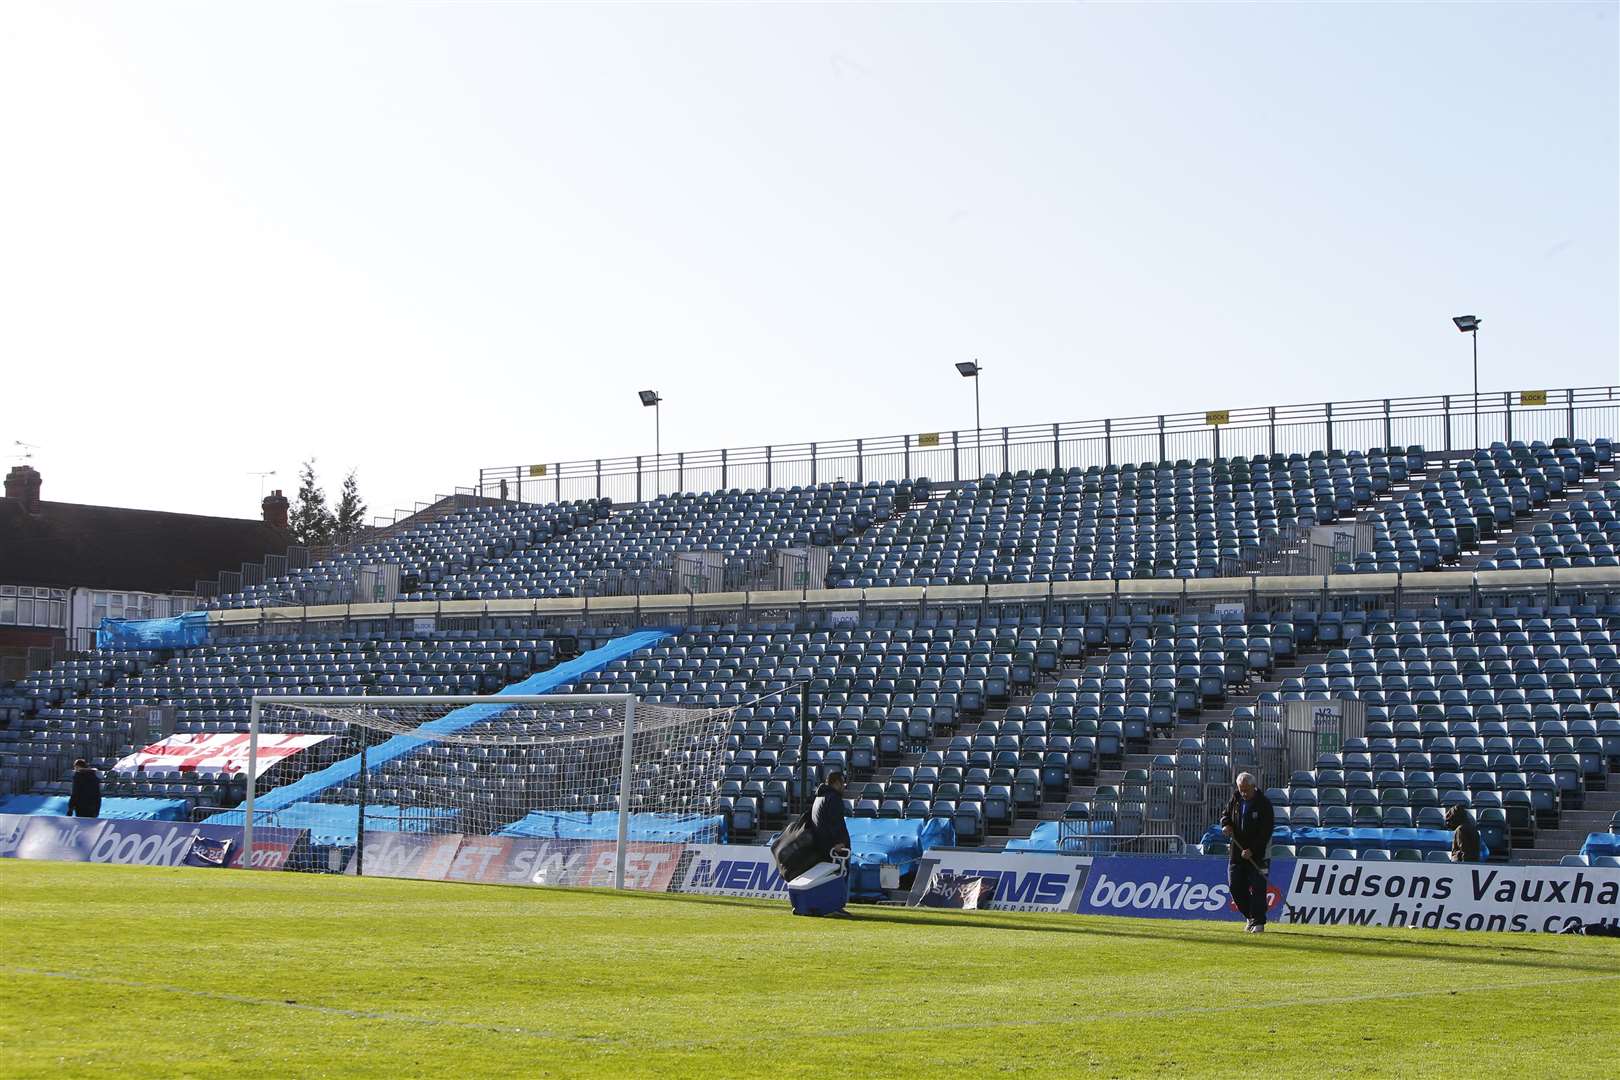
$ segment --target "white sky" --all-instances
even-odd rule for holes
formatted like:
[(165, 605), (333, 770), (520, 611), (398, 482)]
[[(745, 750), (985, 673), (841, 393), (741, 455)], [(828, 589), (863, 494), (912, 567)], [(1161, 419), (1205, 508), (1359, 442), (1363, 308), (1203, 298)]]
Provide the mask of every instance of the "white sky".
[(474, 482), (479, 466), (651, 452), (652, 418), (634, 392), (661, 388), (666, 451), (972, 427), (972, 393), (951, 364), (981, 359), (986, 425), (1467, 390), (1469, 348), (1448, 317), (1480, 314), (1483, 389), (1620, 383), (1620, 24), (1615, 3), (1514, 5), (656, 6), (28, 3), (0, 4), (0, 449), (37, 442), (47, 499), (254, 516), (262, 469), (291, 492), (299, 459), (317, 456), (329, 494), (352, 465), (375, 513)]

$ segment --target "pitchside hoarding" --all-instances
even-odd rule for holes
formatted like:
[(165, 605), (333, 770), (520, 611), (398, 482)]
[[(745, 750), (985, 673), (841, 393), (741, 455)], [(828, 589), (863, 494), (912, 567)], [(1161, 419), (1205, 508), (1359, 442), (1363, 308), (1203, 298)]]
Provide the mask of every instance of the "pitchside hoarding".
[[(536, 838), (413, 834), (367, 829), (363, 856), (365, 876), (392, 877), (491, 884), (611, 887), (618, 856), (613, 841)], [(671, 843), (631, 842), (626, 857), (626, 885), (631, 888), (662, 892), (669, 886), (686, 845)], [(360, 855), (350, 857), (345, 873), (356, 874)]]
[[(60, 817), (41, 815), (0, 815), (0, 857), (155, 866), (208, 865), (241, 868), (242, 827), (159, 821)], [(256, 828), (253, 869), (284, 869), (293, 851), (306, 835), (303, 830)], [(192, 858), (194, 846), (199, 848), (196, 858)]]
[(1574, 923), (1606, 922), (1620, 925), (1620, 870), (1545, 866), (1452, 865), (1419, 863), (1299, 860), (1294, 872), (1282, 921), (1308, 925), (1350, 925), (1528, 932), (1557, 932)]
[(769, 848), (761, 846), (725, 845), (686, 845), (689, 856), (677, 887), (679, 892), (749, 898), (787, 900), (786, 883), (777, 869)]
[(952, 849), (931, 849), (921, 860), (908, 901), (909, 906), (921, 906), (929, 893), (969, 878), (985, 879), (994, 885), (990, 901), (982, 906), (988, 910), (1072, 913), (1076, 911), (1083, 891), (1091, 858), (1036, 854), (980, 852)]
[[(1078, 909), (1081, 914), (1160, 918), (1235, 921), (1243, 918), (1232, 903), (1227, 878), (1227, 860), (1200, 856), (1170, 857), (1123, 856), (1102, 856), (1094, 858)], [(1280, 917), (1294, 870), (1295, 859), (1274, 859), (1268, 877), (1268, 918)]]

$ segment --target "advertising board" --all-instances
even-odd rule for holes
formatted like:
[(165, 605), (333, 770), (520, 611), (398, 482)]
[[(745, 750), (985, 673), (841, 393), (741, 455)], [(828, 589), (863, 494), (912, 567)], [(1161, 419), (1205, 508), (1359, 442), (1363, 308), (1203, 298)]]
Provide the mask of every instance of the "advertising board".
[[(1197, 856), (1176, 857), (1100, 856), (1094, 859), (1078, 909), (1079, 913), (1136, 917), (1239, 921), (1243, 918), (1231, 902), (1225, 859)], [(1271, 864), (1268, 879), (1268, 918), (1279, 918), (1288, 894), (1286, 889), (1293, 875), (1295, 859), (1275, 859)]]
[(983, 879), (994, 885), (991, 897), (979, 906), (996, 911), (1076, 912), (1085, 885), (1090, 857), (968, 851), (956, 849), (930, 849), (920, 862), (907, 904), (920, 907), (930, 894), (955, 888), (959, 882), (974, 878)]

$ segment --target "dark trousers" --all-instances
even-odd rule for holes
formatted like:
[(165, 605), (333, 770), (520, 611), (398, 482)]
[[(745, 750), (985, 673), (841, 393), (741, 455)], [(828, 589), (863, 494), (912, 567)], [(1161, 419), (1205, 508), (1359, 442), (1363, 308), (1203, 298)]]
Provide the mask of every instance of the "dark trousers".
[(1229, 863), (1229, 886), (1233, 902), (1248, 921), (1265, 925), (1268, 907), (1266, 877), (1247, 859)]

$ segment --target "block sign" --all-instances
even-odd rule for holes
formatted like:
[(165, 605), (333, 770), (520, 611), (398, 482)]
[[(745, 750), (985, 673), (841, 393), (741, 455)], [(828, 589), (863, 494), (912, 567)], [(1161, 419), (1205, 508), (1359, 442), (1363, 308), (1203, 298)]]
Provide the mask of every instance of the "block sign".
[(543, 477), (547, 475), (548, 466), (543, 464), (536, 464), (529, 467), (528, 475), (532, 477)]
[(937, 447), (940, 443), (940, 435), (936, 432), (922, 433), (917, 436), (917, 445), (921, 447)]
[(1205, 418), (1206, 425), (1215, 426), (1226, 424), (1230, 422), (1229, 410), (1212, 410), (1206, 411)]
[(1519, 399), (1520, 406), (1543, 406), (1547, 404), (1547, 390), (1526, 390), (1520, 392)]

